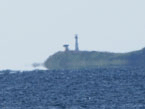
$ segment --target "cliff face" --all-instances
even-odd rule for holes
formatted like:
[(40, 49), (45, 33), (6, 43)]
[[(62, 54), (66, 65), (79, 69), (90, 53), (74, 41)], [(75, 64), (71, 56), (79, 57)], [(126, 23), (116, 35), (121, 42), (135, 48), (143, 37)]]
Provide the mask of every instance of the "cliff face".
[(111, 67), (128, 66), (141, 66), (145, 65), (145, 49), (143, 49), (141, 50), (128, 53), (118, 53), (100, 52), (93, 51), (91, 52), (85, 51), (73, 52), (75, 51), (63, 52), (58, 52), (51, 56), (44, 62), (44, 66), (49, 69), (87, 69), (101, 67)]

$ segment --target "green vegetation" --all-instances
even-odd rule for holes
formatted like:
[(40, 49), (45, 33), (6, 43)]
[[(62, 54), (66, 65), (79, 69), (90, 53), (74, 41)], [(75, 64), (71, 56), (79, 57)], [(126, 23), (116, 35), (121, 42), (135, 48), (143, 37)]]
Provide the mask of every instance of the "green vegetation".
[(130, 66), (145, 65), (145, 49), (143, 49), (141, 50), (128, 53), (117, 53), (101, 52), (91, 51), (93, 52), (83, 51), (76, 52), (74, 51), (62, 52), (58, 52), (51, 56), (46, 60), (44, 64), (46, 68), (51, 69), (84, 69), (88, 68), (87, 69), (99, 67), (111, 67), (126, 66)]

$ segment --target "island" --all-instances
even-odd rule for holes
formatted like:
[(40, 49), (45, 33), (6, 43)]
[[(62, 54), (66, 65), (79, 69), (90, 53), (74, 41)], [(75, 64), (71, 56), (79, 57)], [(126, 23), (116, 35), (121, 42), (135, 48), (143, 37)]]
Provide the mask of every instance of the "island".
[(78, 40), (78, 36), (76, 34), (75, 39), (75, 50), (69, 50), (69, 45), (67, 44), (64, 45), (65, 49), (65, 51), (60, 51), (56, 53), (49, 57), (48, 58), (44, 63), (44, 65), (47, 69), (54, 70), (61, 70), (66, 69), (64, 70), (71, 69), (92, 69), (96, 68), (120, 67), (124, 67), (130, 66), (128, 67), (140, 66), (144, 66), (145, 64), (145, 48), (141, 49), (141, 50), (125, 53), (115, 53), (107, 52), (89, 51), (80, 51), (79, 48)]

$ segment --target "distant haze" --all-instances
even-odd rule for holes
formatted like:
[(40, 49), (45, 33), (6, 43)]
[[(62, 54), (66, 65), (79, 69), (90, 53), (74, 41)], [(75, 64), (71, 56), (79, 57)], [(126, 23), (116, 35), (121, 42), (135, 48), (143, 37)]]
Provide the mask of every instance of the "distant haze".
[(63, 51), (65, 49), (61, 46), (64, 44), (70, 44), (70, 49), (74, 50), (74, 35), (78, 33), (79, 39), (79, 44), (80, 50), (99, 51), (122, 52), (127, 52), (137, 50), (145, 47), (145, 0), (0, 0), (0, 69), (19, 69), (24, 70), (31, 66), (31, 64), (37, 62), (42, 63), (51, 55), (59, 50)]

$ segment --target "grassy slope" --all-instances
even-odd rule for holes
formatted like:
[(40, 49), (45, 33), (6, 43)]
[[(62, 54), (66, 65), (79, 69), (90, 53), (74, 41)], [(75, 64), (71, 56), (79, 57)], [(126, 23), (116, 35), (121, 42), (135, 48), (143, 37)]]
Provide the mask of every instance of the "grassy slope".
[(91, 51), (93, 52), (83, 51), (77, 52), (77, 53), (72, 51), (68, 52), (58, 52), (51, 56), (45, 61), (44, 65), (49, 69), (81, 69), (88, 68), (105, 67), (109, 67), (125, 66), (142, 65), (144, 65), (145, 63), (144, 61), (145, 57), (145, 49), (143, 49), (141, 50), (128, 53), (115, 53), (103, 52), (99, 52)]

